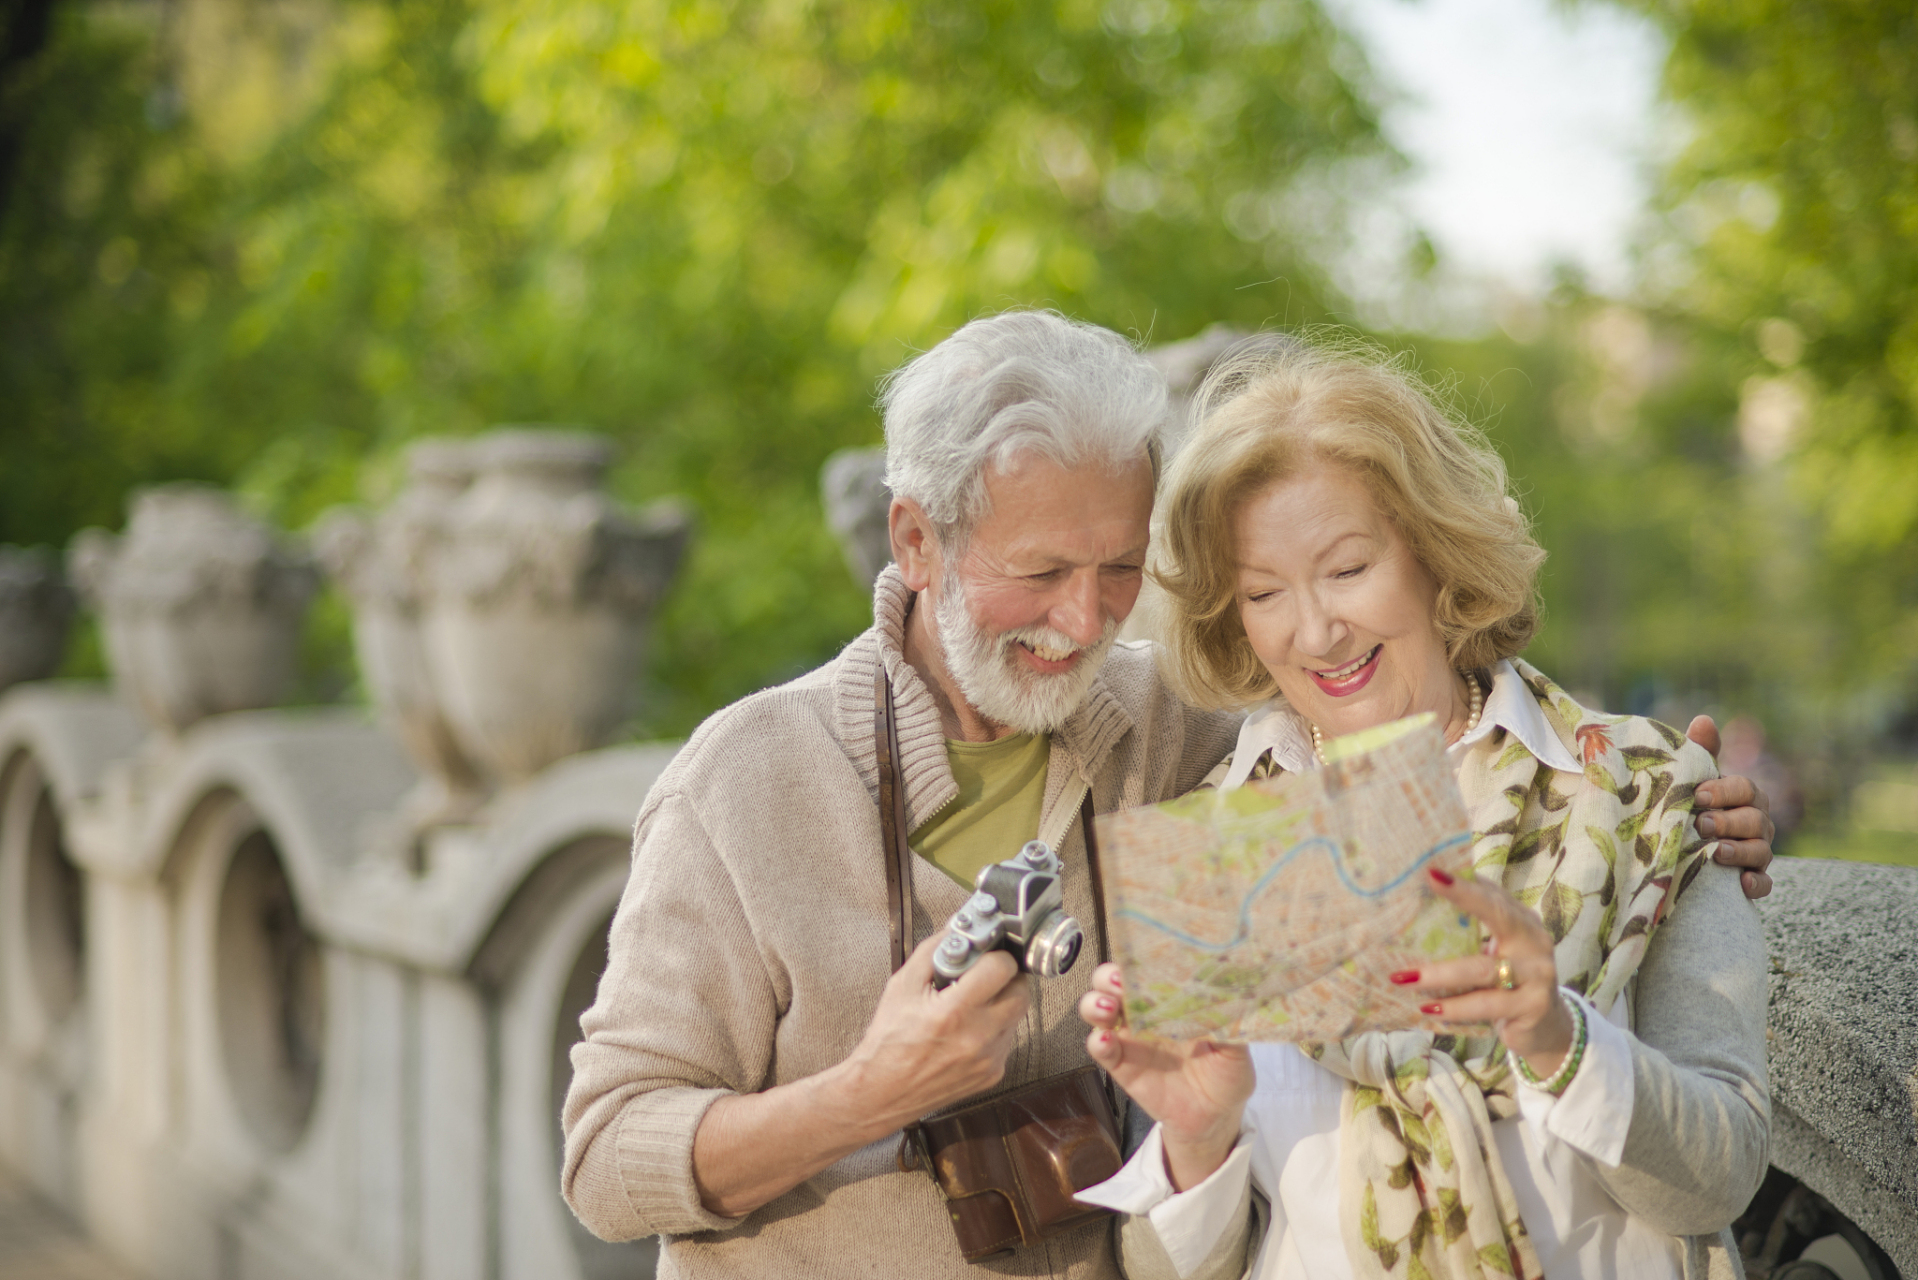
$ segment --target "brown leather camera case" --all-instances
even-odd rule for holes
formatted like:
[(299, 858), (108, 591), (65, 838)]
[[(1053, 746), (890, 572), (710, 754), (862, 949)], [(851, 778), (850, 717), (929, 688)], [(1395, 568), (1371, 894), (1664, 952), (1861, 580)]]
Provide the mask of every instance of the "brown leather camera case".
[(1088, 1067), (1039, 1082), (1023, 1090), (924, 1121), (909, 1134), (946, 1198), (962, 1254), (970, 1262), (1025, 1246), (1108, 1215), (1108, 1210), (1078, 1203), (1073, 1194), (1116, 1175), (1123, 1163), (1115, 1112), (1100, 1070)]

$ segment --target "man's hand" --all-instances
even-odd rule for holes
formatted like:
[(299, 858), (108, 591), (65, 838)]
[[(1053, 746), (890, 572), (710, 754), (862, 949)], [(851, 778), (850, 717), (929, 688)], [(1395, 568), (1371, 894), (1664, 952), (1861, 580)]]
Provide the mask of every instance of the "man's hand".
[(1000, 1083), (1017, 1028), (1030, 1005), (1030, 989), (1010, 954), (995, 950), (985, 955), (953, 985), (942, 991), (932, 987), (932, 956), (941, 935), (923, 941), (888, 982), (865, 1036), (842, 1067), (860, 1104), (891, 1117), (886, 1133)]
[(993, 951), (945, 991), (933, 989), (931, 957), (942, 933), (922, 942), (888, 982), (861, 1042), (844, 1062), (814, 1076), (756, 1093), (722, 1097), (704, 1114), (694, 1138), (693, 1170), (702, 1203), (709, 1212), (736, 1219), (764, 1205), (845, 1156), (941, 1108), (998, 1084), (1016, 1033), (1030, 1003), (1030, 990), (1010, 955)]
[[(1721, 864), (1742, 868), (1740, 882), (1748, 898), (1756, 899), (1768, 895), (1773, 885), (1767, 871), (1774, 854), (1770, 844), (1776, 830), (1769, 816), (1769, 801), (1762, 789), (1745, 777), (1733, 775), (1702, 783), (1696, 791), (1697, 827), (1702, 836), (1719, 841), (1714, 857)], [(1687, 729), (1687, 736), (1717, 759), (1721, 741), (1714, 721), (1709, 716), (1696, 716)]]

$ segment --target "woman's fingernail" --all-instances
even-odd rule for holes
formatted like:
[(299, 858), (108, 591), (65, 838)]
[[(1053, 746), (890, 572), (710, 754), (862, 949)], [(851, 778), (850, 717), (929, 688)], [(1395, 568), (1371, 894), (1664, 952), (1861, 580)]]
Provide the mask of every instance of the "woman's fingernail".
[(1428, 873), (1433, 880), (1443, 886), (1452, 886), (1455, 882), (1454, 877), (1439, 867), (1428, 867)]
[(1097, 1036), (1097, 1041), (1101, 1048), (1109, 1047), (1113, 1038), (1109, 1031), (1100, 1031)]
[(1390, 982), (1400, 985), (1409, 985), (1417, 982), (1419, 978), (1419, 970), (1404, 970), (1391, 973), (1388, 978)]
[(1095, 1002), (1096, 1007), (1102, 1011), (1107, 1012), (1111, 1012), (1117, 1009), (1117, 1003), (1112, 997), (1106, 996), (1098, 996)]
[(1124, 984), (1122, 973), (1115, 971), (1111, 976), (1111, 981), (1115, 988), (1123, 990)]
[(1432, 1016), (1439, 1016), (1442, 1012), (1442, 1006), (1441, 1002), (1430, 1002), (1420, 1006), (1420, 1012)]

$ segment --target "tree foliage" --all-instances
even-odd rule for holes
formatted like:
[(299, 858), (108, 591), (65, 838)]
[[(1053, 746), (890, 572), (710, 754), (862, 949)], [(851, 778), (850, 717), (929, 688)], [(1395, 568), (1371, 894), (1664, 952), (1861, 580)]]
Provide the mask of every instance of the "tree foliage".
[(1829, 602), (1838, 632), (1821, 654), (1803, 654), (1811, 674), (1840, 666), (1851, 684), (1911, 675), (1918, 646), (1918, 9), (1839, 0), (1633, 0), (1667, 27), (1673, 40), (1663, 87), (1687, 118), (1692, 140), (1662, 178), (1666, 233), (1652, 253), (1653, 282), (1669, 315), (1688, 324), (1711, 377), (1705, 393), (1725, 420), (1735, 419), (1755, 472), (1775, 468), (1790, 484), (1756, 485), (1780, 524), (1805, 544), (1820, 584), (1841, 587)]
[(0, 541), (60, 541), (81, 523), (112, 523), (128, 483), (189, 475), (238, 484), (266, 514), (297, 527), (329, 503), (390, 483), (393, 455), (411, 437), (527, 420), (581, 422), (620, 437), (624, 496), (687, 493), (704, 518), (698, 547), (665, 617), (655, 664), (655, 728), (679, 728), (720, 702), (820, 660), (862, 624), (865, 604), (823, 531), (814, 476), (831, 449), (875, 440), (874, 379), (976, 312), (1047, 304), (1138, 335), (1178, 338), (1220, 319), (1253, 325), (1318, 318), (1333, 299), (1318, 265), (1340, 238), (1348, 210), (1396, 161), (1379, 137), (1364, 60), (1312, 0), (1046, 0), (414, 0), (267, 11), (232, 0), (193, 0), (172, 32), (140, 27), (120, 8), (69, 3), (47, 52), (6, 90), (29, 141), (0, 232), (0, 372), (8, 392)]

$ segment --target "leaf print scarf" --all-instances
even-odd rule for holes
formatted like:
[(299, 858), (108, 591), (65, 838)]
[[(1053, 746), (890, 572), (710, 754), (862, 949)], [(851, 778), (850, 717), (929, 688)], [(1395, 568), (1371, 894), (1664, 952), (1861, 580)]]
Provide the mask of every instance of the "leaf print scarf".
[[(1698, 841), (1690, 820), (1694, 788), (1716, 772), (1708, 755), (1674, 730), (1645, 718), (1606, 716), (1581, 707), (1535, 668), (1513, 662), (1552, 727), (1583, 765), (1583, 778), (1546, 767), (1503, 728), (1465, 752), (1457, 777), (1475, 828), (1474, 869), (1538, 910), (1554, 940), (1559, 981), (1607, 1010), (1629, 981), (1670, 904), (1698, 873), (1711, 846)], [(1323, 1066), (1346, 1078), (1341, 1107), (1340, 1225), (1356, 1273), (1367, 1280), (1472, 1280), (1543, 1275), (1493, 1140), (1491, 1122), (1517, 1115), (1516, 1077), (1498, 1039), (1406, 1031), (1365, 1033), (1337, 1043), (1301, 1046)]]

